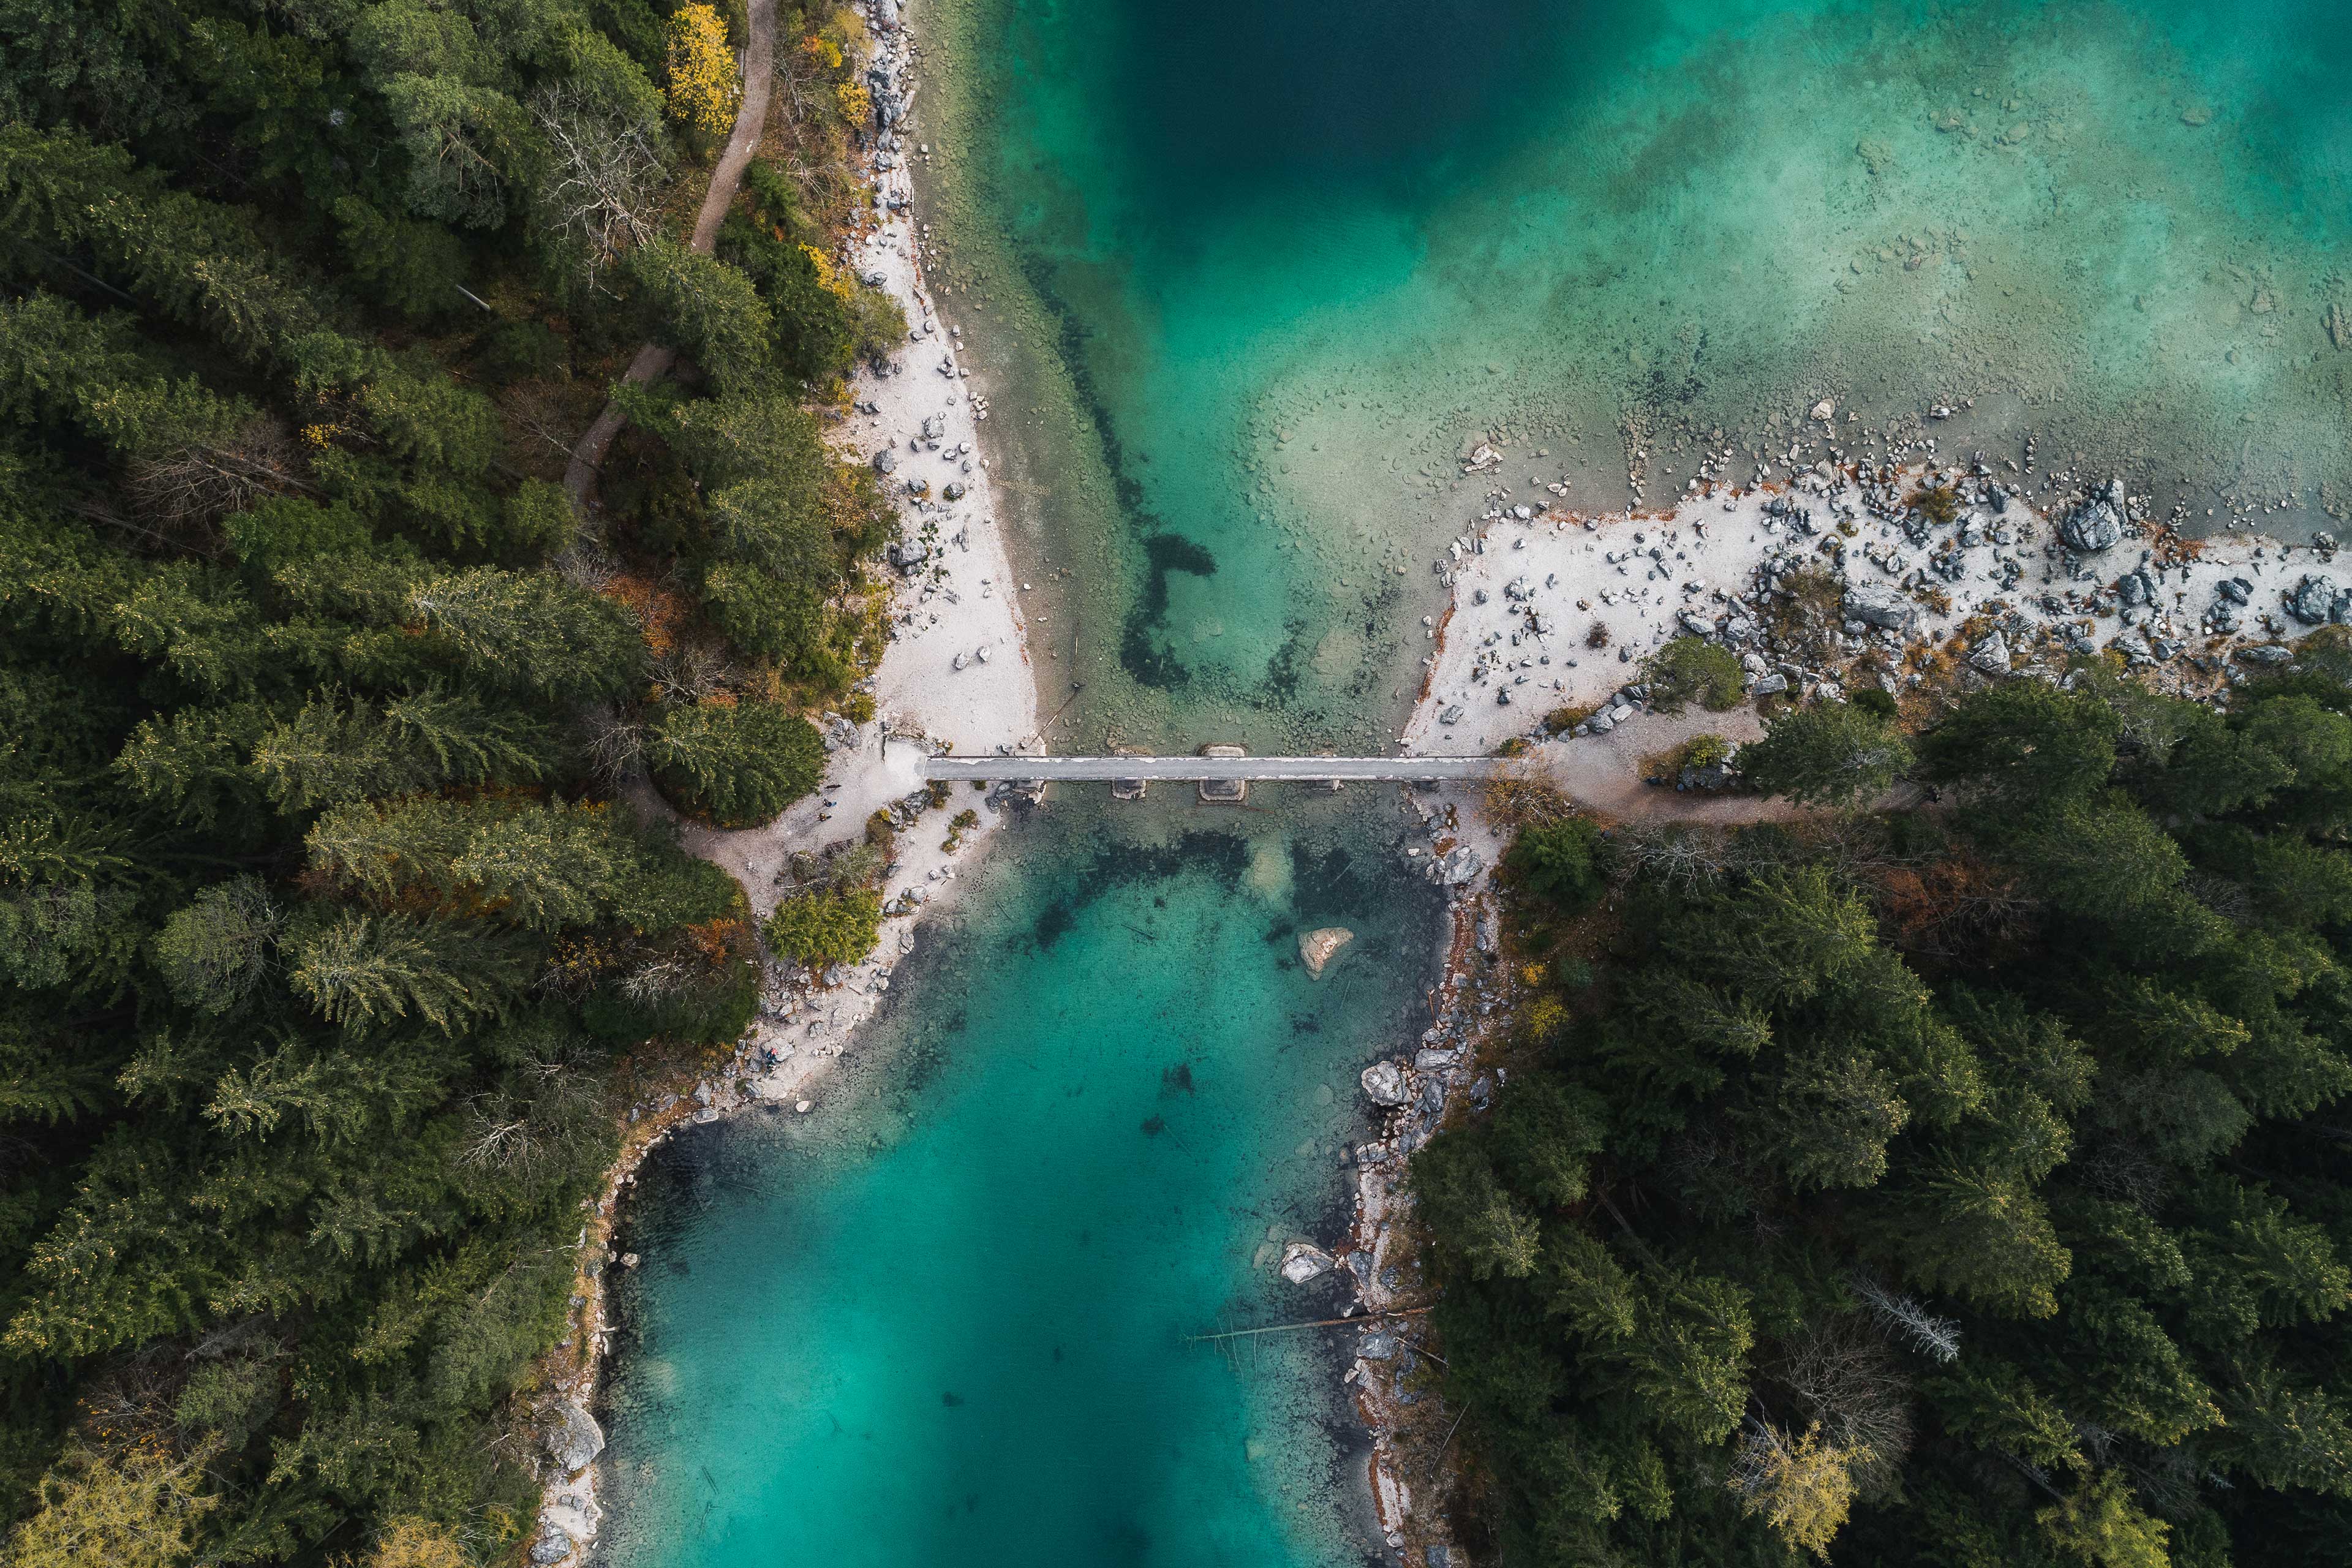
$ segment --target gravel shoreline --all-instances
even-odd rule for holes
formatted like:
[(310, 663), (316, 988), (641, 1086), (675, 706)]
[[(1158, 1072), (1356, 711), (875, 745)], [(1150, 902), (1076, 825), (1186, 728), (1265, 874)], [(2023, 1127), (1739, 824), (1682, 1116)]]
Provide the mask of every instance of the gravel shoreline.
[[(933, 810), (919, 773), (922, 758), (938, 752), (1003, 752), (1037, 749), (1037, 698), (1015, 577), (1000, 530), (980, 436), (986, 403), (969, 395), (958, 335), (939, 328), (926, 280), (900, 129), (886, 128), (866, 150), (877, 197), (871, 224), (851, 242), (852, 263), (864, 279), (897, 299), (909, 321), (909, 340), (882, 366), (861, 369), (852, 387), (853, 413), (835, 439), (877, 470), (902, 519), (890, 552), (892, 637), (871, 684), (876, 717), (861, 724), (830, 712), (821, 721), (829, 755), (822, 786), (763, 828), (732, 832), (683, 825), (683, 846), (736, 875), (759, 917), (771, 912), (789, 882), (790, 857), (859, 837), (877, 811), (899, 823), (895, 860), (885, 885), (882, 938), (866, 960), (814, 975), (770, 961), (759, 1016), (726, 1066), (630, 1107), (623, 1152), (581, 1235), (583, 1264), (572, 1352), (541, 1397), (540, 1416), (549, 1476), (529, 1561), (543, 1568), (586, 1560), (602, 1522), (596, 1461), (606, 1437), (593, 1414), (614, 1329), (604, 1269), (637, 1262), (610, 1247), (615, 1214), (646, 1154), (677, 1130), (761, 1104), (813, 1113), (824, 1079), (877, 1010), (925, 913), (947, 909), (961, 889), (960, 868), (972, 863), (1024, 795), (1003, 789), (953, 798)], [(908, 43), (892, 0), (874, 0), (872, 85), (899, 126), (913, 92)], [(948, 820), (969, 808), (977, 824), (955, 830)], [(641, 806), (666, 816), (646, 788)]]

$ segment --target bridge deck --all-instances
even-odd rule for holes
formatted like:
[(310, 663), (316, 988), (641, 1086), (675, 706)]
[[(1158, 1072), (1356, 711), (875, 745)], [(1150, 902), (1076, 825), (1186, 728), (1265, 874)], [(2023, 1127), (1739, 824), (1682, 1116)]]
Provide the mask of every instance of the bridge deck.
[(1154, 756), (932, 756), (922, 764), (926, 779), (951, 781), (1038, 780), (1114, 782), (1123, 780), (1210, 781), (1372, 781), (1430, 782), (1483, 780), (1491, 775), (1496, 759), (1476, 756), (1394, 757), (1267, 756), (1264, 757)]

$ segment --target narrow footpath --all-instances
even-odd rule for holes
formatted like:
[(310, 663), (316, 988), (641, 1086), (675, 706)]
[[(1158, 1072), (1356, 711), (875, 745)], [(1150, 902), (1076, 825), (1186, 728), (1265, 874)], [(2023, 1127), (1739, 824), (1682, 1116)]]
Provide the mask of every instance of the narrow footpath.
[[(711, 179), (688, 242), (691, 249), (706, 255), (713, 252), (718, 234), (763, 135), (772, 87), (774, 0), (750, 0), (747, 45), (742, 72), (742, 94), (736, 121)], [(617, 403), (610, 401), (574, 447), (568, 463), (563, 485), (577, 515), (583, 515), (595, 505), (593, 491), (604, 457), (626, 419)], [(649, 342), (641, 347), (623, 375), (624, 385), (645, 385), (667, 374), (678, 357), (677, 352)]]

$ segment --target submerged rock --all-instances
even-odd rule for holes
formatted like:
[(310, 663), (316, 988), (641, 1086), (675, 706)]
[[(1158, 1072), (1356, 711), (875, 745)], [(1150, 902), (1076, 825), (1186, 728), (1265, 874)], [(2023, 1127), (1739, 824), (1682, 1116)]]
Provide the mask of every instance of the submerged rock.
[(1300, 958), (1311, 977), (1319, 979), (1326, 967), (1343, 947), (1353, 940), (1353, 932), (1345, 927), (1325, 927), (1302, 933), (1297, 941)]
[(1295, 1285), (1305, 1284), (1331, 1271), (1336, 1263), (1329, 1254), (1306, 1242), (1293, 1240), (1284, 1249), (1278, 1270), (1284, 1280)]

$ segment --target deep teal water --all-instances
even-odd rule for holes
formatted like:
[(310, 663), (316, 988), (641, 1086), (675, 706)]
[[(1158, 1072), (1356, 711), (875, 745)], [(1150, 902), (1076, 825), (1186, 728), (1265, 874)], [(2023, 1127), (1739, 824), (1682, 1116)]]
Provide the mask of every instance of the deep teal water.
[[(1400, 881), (1372, 822), (1335, 829), (1328, 811), (1234, 827), (1235, 816), (1177, 811), (1161, 838), (1105, 840), (1076, 804), (1006, 844), (969, 906), (977, 915), (900, 986), (866, 1072), (811, 1119), (758, 1116), (677, 1139), (646, 1169), (629, 1245), (648, 1260), (620, 1284), (630, 1332), (616, 1363), (606, 1561), (674, 1568), (769, 1564), (1306, 1564), (1355, 1560), (1347, 1512), (1360, 1476), (1327, 1374), (1311, 1372), (1307, 1343), (1245, 1340), (1233, 1356), (1182, 1336), (1338, 1310), (1335, 1283), (1297, 1290), (1271, 1278), (1270, 1241), (1336, 1234), (1342, 1146), (1364, 1134), (1353, 1080), (1368, 1046), (1411, 1029), (1433, 969), (1433, 894)], [(1335, 922), (1359, 935), (1318, 984), (1297, 965), (1297, 932)]]
[[(1623, 505), (1630, 462), (1656, 499), (1677, 489), (1700, 442), (1761, 455), (1786, 446), (1793, 415), (1824, 394), (1862, 416), (1847, 432), (1910, 431), (1926, 403), (1975, 401), (1938, 439), (2099, 470), (2207, 506), (2221, 495), (2291, 498), (2302, 521), (2352, 500), (2351, 358), (2325, 331), (2328, 305), (2352, 310), (2352, 36), (2340, 0), (1766, 5), (1758, 0), (928, 0), (921, 131), (941, 150), (925, 200), (943, 304), (987, 367), (999, 470), (1040, 588), (1039, 666), (1050, 710), (1083, 681), (1057, 742), (1366, 743), (1401, 716), (1438, 590), (1427, 564), (1475, 509), (1452, 459), (1474, 435), (1505, 440), (1510, 486), (1566, 479), (1587, 505)], [(740, 1564), (1318, 1564), (1361, 1557), (1345, 1425), (1306, 1342), (1260, 1340), (1234, 1358), (1184, 1344), (1186, 1333), (1299, 1311), (1258, 1260), (1268, 1236), (1330, 1235), (1359, 1066), (1406, 1040), (1431, 964), (1434, 912), (1393, 851), (1390, 800), (1370, 792), (1252, 815), (1062, 799), (1001, 847), (954, 928), (902, 972), (864, 1069), (808, 1119), (751, 1119), (677, 1139), (642, 1183), (615, 1385), (605, 1560), (619, 1568), (734, 1568)], [(1360, 936), (1320, 986), (1295, 968), (1297, 931), (1336, 921)]]

